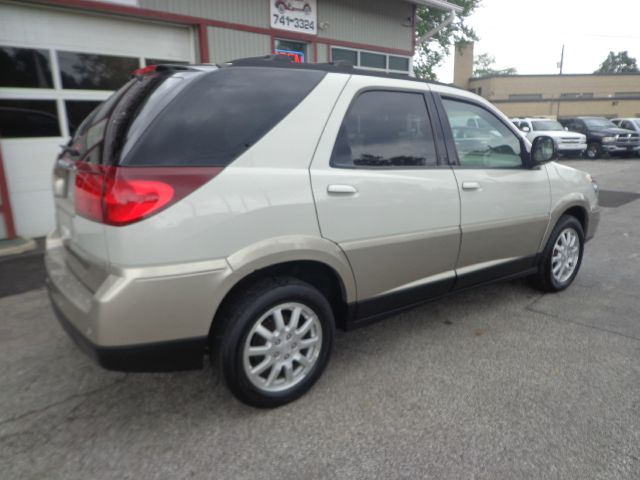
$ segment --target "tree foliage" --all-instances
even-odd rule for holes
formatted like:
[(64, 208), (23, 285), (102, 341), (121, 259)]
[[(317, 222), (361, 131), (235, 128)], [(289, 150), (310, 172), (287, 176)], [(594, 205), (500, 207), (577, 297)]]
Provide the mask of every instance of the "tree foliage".
[(611, 50), (606, 59), (594, 73), (632, 73), (639, 72), (638, 66), (635, 58), (629, 56), (627, 51), (623, 51), (615, 53)]
[(417, 11), (416, 28), (415, 34), (417, 39), (414, 66), (414, 71), (417, 77), (436, 80), (435, 70), (449, 54), (451, 45), (459, 42), (479, 40), (475, 31), (469, 26), (465, 22), (468, 17), (479, 5), (482, 0), (449, 0), (450, 2), (462, 7), (463, 11), (456, 15), (456, 20), (436, 34), (430, 39), (424, 42), (420, 42), (420, 38), (426, 33), (441, 24), (447, 19), (448, 13), (442, 10), (426, 7), (418, 7)]
[(490, 55), (485, 53), (486, 54), (481, 54), (475, 57), (474, 62), (474, 68), (473, 77), (479, 77), (491, 75), (516, 75), (518, 71), (514, 68), (498, 69), (494, 68), (495, 61), (494, 57)]

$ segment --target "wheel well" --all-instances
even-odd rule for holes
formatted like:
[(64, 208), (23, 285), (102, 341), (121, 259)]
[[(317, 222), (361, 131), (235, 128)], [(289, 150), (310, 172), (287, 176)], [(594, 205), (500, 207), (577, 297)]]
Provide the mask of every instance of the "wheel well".
[(337, 272), (332, 268), (320, 262), (314, 261), (291, 261), (270, 266), (253, 272), (236, 283), (223, 299), (214, 317), (210, 335), (217, 335), (221, 334), (219, 327), (223, 326), (222, 320), (229, 305), (245, 291), (252, 283), (268, 277), (292, 277), (305, 282), (317, 288), (328, 300), (332, 308), (337, 328), (344, 329), (348, 313), (348, 308), (344, 286)]
[(587, 228), (588, 224), (586, 210), (582, 207), (576, 206), (570, 208), (564, 212), (564, 215), (574, 216), (581, 224), (582, 228), (586, 236)]

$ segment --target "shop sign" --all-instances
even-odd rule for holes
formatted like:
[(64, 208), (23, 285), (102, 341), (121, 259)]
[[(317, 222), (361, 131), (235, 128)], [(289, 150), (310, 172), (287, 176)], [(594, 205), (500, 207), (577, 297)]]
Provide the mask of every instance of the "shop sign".
[(271, 24), (272, 28), (293, 32), (317, 35), (317, 0), (269, 0), (271, 7)]

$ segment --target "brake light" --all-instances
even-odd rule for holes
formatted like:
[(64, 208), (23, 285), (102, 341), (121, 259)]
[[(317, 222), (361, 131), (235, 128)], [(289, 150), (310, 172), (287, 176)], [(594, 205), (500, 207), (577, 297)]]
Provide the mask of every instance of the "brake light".
[(148, 66), (139, 68), (133, 71), (132, 74), (134, 76), (139, 76), (154, 72), (156, 71), (157, 67), (157, 65), (150, 65)]
[(222, 171), (222, 167), (107, 167), (78, 162), (75, 185), (75, 209), (77, 214), (95, 221), (115, 226), (124, 226), (147, 218), (163, 210), (194, 191)]

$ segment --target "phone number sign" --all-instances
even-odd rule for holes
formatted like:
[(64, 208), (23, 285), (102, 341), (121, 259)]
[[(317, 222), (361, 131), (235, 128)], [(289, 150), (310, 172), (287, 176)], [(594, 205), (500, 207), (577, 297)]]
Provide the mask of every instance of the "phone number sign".
[(269, 0), (271, 5), (271, 24), (272, 28), (277, 29), (301, 33), (312, 34), (317, 34), (317, 0)]

